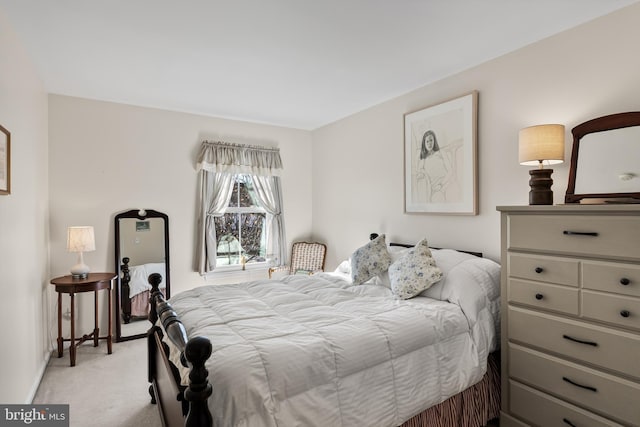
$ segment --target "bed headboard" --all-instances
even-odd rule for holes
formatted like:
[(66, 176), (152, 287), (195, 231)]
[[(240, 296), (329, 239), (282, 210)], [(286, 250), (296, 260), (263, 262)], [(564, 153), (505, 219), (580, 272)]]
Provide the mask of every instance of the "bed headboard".
[[(467, 253), (478, 257), (483, 257), (483, 253), (481, 252), (453, 249), (459, 252)], [(414, 244), (408, 244), (391, 242), (389, 245), (392, 246), (410, 248), (414, 246)], [(371, 233), (369, 237), (372, 241), (380, 235), (377, 233)], [(432, 247), (430, 248), (435, 249), (442, 249), (444, 248)]]

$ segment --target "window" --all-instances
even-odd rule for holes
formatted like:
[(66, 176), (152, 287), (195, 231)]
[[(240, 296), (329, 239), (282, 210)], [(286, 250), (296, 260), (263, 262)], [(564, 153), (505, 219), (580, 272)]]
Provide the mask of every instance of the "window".
[(238, 174), (233, 178), (233, 188), (229, 203), (223, 215), (214, 218), (217, 241), (217, 265), (222, 266), (257, 263), (266, 261), (266, 211), (260, 206), (256, 197), (251, 176)]
[(197, 164), (200, 173), (199, 192), (198, 238), (195, 263), (198, 273), (205, 275), (220, 267), (224, 270), (235, 270), (246, 264), (266, 267), (267, 263), (278, 265), (286, 264), (287, 256), (282, 208), (282, 192), (280, 180), (282, 165), (278, 148), (272, 148), (217, 142), (203, 141)]

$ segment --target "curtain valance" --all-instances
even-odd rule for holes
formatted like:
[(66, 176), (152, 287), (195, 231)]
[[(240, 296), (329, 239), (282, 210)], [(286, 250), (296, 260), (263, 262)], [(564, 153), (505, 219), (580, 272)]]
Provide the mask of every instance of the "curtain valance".
[(236, 174), (246, 174), (262, 176), (280, 176), (280, 173), (283, 168), (279, 150), (279, 148), (271, 148), (221, 142), (215, 142), (203, 141), (197, 164), (197, 170), (205, 170), (209, 172)]

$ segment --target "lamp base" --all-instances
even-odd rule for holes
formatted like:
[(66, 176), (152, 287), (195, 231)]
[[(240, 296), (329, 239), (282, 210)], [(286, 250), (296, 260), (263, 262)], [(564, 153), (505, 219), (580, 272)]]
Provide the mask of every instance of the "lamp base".
[(73, 279), (86, 279), (90, 270), (89, 266), (83, 263), (80, 259), (78, 264), (74, 265), (70, 270)]
[(553, 169), (533, 169), (529, 171), (530, 177), (529, 185), (531, 189), (529, 193), (529, 205), (553, 205), (553, 193), (551, 189), (553, 182), (551, 175), (553, 173)]

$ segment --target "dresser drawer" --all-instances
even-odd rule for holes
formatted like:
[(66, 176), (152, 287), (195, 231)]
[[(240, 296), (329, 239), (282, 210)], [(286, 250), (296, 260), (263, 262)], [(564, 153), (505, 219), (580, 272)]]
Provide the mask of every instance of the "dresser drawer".
[(514, 381), (510, 381), (510, 409), (512, 413), (524, 419), (537, 426), (552, 427), (568, 427), (572, 425), (583, 427), (622, 427), (622, 425), (614, 422), (544, 393)]
[(527, 281), (516, 279), (508, 279), (508, 299), (510, 303), (516, 303), (547, 310), (555, 311), (578, 316), (579, 292), (577, 288)]
[(533, 250), (575, 254), (594, 255), (636, 259), (640, 258), (640, 216), (625, 216), (603, 215), (594, 216), (586, 215), (509, 215), (509, 226), (508, 245), (509, 249), (516, 249)]
[(640, 379), (640, 364), (637, 359), (640, 354), (640, 335), (569, 319), (560, 318), (547, 313), (537, 313), (523, 308), (509, 307), (507, 325), (509, 340), (529, 345), (577, 360), (582, 361), (633, 377), (636, 381)]
[(519, 254), (508, 254), (508, 273), (510, 277), (514, 277), (567, 285), (577, 287), (579, 278), (579, 261), (571, 259), (565, 259), (553, 257)]
[(630, 264), (601, 262), (593, 261), (583, 261), (582, 265), (583, 287), (589, 289), (611, 292), (627, 295), (640, 297), (640, 266)]
[(640, 384), (630, 381), (535, 351), (511, 344), (509, 348), (509, 368), (511, 377), (553, 395), (557, 397), (624, 423), (628, 423), (640, 421)]
[[(616, 326), (621, 326), (640, 330), (640, 298), (629, 297), (590, 291), (582, 291), (582, 316), (584, 317), (614, 324)], [(640, 364), (640, 353), (637, 354), (638, 363)]]

